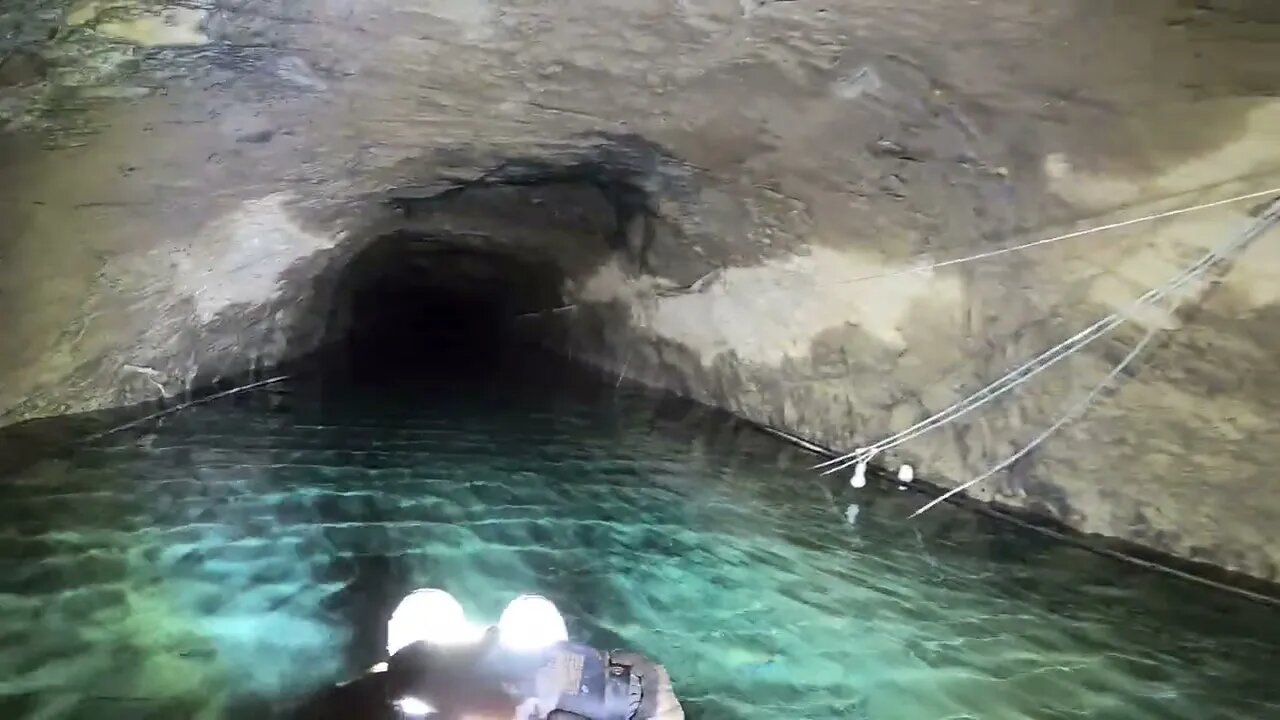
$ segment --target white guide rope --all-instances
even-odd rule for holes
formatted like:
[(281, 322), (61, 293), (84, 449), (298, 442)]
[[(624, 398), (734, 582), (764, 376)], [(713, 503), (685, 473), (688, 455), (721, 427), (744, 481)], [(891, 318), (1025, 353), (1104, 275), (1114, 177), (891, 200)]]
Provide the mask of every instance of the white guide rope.
[[(1118, 326), (1138, 308), (1159, 303), (1190, 283), (1200, 279), (1215, 265), (1238, 254), (1280, 220), (1280, 200), (1275, 200), (1253, 225), (1238, 237), (1215, 248), (1164, 285), (1149, 290), (1123, 310), (1106, 317), (1052, 348), (1021, 365), (985, 387), (924, 420), (890, 437), (818, 465), (827, 474), (855, 465), (854, 483), (865, 475), (867, 463), (877, 454), (900, 445), (934, 428), (960, 417), (1006, 393)], [(1083, 411), (1110, 381), (1137, 356), (1136, 352), (1125, 359), (1102, 384), (1087, 396), (1078, 410), (1074, 407), (1046, 433), (1032, 442), (1032, 448), (1076, 414)], [(1029, 447), (977, 479), (949, 492), (944, 497), (949, 497), (1002, 469), (1029, 451)], [(916, 513), (922, 512), (943, 499), (939, 498)], [(1145, 339), (1140, 346), (1148, 344)]]
[(998, 249), (906, 269), (861, 276), (840, 281), (836, 284), (845, 284), (898, 276), (926, 271), (975, 261), (1110, 230), (1181, 215), (1280, 193), (1280, 187), (1254, 192), (1194, 206), (1184, 207), (1084, 229)]
[(1114, 366), (1107, 376), (1087, 393), (1067, 408), (1061, 417), (1018, 451), (980, 475), (958, 486), (935, 498), (913, 513), (910, 517), (914, 518), (935, 506), (981, 482), (1009, 466), (1033, 450), (1054, 433), (1063, 426), (1084, 414), (1098, 396), (1115, 381), (1124, 370), (1146, 347), (1155, 336), (1155, 329), (1151, 328), (1124, 358)]

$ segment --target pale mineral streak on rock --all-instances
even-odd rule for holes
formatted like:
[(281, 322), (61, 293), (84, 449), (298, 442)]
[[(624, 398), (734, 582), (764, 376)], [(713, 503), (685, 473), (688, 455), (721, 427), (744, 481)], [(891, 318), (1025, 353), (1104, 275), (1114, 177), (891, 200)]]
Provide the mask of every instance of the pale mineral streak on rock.
[(201, 8), (175, 4), (155, 4), (133, 0), (83, 0), (71, 8), (65, 17), (69, 26), (87, 26), (97, 33), (106, 37), (147, 47), (168, 46), (203, 45), (211, 40), (201, 27), (208, 16), (208, 11)]
[(342, 242), (342, 234), (324, 235), (307, 230), (292, 219), (288, 210), (290, 202), (298, 200), (287, 193), (276, 193), (260, 199), (245, 201), (235, 210), (198, 232), (203, 241), (172, 250), (169, 255), (173, 291), (194, 301), (198, 321), (211, 323), (218, 314), (238, 304), (259, 304), (279, 294), (282, 274), (297, 261)]
[[(1068, 160), (1059, 154), (1049, 155), (1044, 163), (1050, 190), (1079, 207), (1127, 207), (1125, 216), (1151, 215), (1280, 186), (1280, 100), (1249, 103), (1243, 128), (1235, 139), (1208, 153), (1165, 167), (1161, 172), (1137, 177), (1114, 176), (1073, 170)], [(1055, 250), (1054, 256), (1078, 255), (1102, 273), (1090, 284), (1089, 299), (1098, 305), (1123, 311), (1138, 323), (1172, 330), (1180, 326), (1176, 310), (1199, 303), (1214, 285), (1209, 282), (1188, 283), (1158, 307), (1133, 307), (1134, 300), (1146, 290), (1166, 284), (1204, 253), (1246, 230), (1252, 221), (1248, 213), (1263, 200), (1223, 206), (1167, 220), (1133, 226)], [(1253, 244), (1225, 272), (1235, 288), (1262, 307), (1280, 296), (1274, 289), (1280, 281), (1280, 264), (1267, 260), (1278, 257), (1277, 242), (1269, 238)], [(1207, 115), (1211, 108), (1191, 106), (1169, 109), (1170, 114)], [(1141, 202), (1141, 198), (1159, 198), (1154, 202)]]
[(702, 291), (641, 300), (633, 306), (632, 319), (641, 328), (699, 353), (705, 365), (722, 353), (734, 353), (740, 361), (776, 367), (786, 358), (807, 357), (815, 337), (828, 328), (850, 325), (862, 329), (887, 347), (900, 351), (908, 349), (907, 334), (917, 312), (950, 316), (957, 323), (964, 291), (957, 277), (938, 277), (932, 271), (924, 270), (889, 277), (861, 280), (864, 276), (900, 271), (904, 268), (887, 265), (869, 253), (853, 251), (840, 252), (816, 245), (803, 254), (772, 259), (755, 266), (730, 268), (717, 275)]
[(497, 19), (498, 14), (489, 0), (429, 0), (421, 5), (425, 11), (451, 23), (461, 30), (463, 36), (471, 40), (486, 40), (494, 34), (494, 23)]

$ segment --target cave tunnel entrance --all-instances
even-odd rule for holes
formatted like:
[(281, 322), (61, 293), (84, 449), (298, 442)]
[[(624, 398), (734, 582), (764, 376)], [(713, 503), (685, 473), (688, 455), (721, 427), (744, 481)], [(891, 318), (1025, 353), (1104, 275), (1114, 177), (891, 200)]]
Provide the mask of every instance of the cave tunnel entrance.
[(520, 315), (558, 306), (565, 276), (554, 262), (471, 246), (453, 239), (400, 230), (377, 238), (351, 262), (334, 306), (328, 345), (331, 363), (337, 362), (358, 376), (394, 373), (441, 372), (473, 374), (493, 371), (503, 363), (509, 353), (527, 351), (532, 345), (530, 339), (517, 333)]
[(465, 188), (427, 199), (398, 204), (403, 215), (392, 230), (373, 238), (338, 271), (325, 331), (327, 365), (339, 365), (355, 377), (395, 374), (451, 376), (491, 373), (544, 345), (527, 316), (564, 305), (567, 279), (592, 271), (618, 247), (621, 215), (607, 187), (590, 180), (558, 179), (520, 184), (494, 184)]

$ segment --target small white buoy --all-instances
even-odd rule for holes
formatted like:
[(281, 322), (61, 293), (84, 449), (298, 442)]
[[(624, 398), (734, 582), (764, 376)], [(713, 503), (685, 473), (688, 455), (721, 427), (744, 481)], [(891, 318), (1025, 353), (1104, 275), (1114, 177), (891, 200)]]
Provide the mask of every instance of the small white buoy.
[(902, 484), (898, 487), (904, 490), (906, 485), (913, 481), (914, 477), (914, 468), (909, 464), (903, 464), (898, 471), (898, 481)]
[(851, 486), (855, 488), (862, 488), (866, 486), (867, 482), (866, 475), (867, 463), (865, 460), (856, 464), (855, 471), (850, 481)]

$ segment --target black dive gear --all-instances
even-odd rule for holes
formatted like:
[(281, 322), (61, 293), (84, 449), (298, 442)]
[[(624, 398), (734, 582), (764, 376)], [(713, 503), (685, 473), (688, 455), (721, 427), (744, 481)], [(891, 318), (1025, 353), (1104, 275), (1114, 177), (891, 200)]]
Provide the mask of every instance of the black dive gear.
[(649, 716), (643, 713), (644, 701), (643, 675), (634, 671), (636, 661), (625, 653), (606, 653), (585, 645), (573, 643), (561, 643), (540, 654), (541, 663), (512, 686), (520, 696), (539, 698), (543, 709), (552, 708), (549, 717), (576, 718), (587, 720), (640, 720)]
[[(416, 642), (393, 655), (383, 672), (372, 672), (329, 691), (305, 710), (298, 720), (340, 719), (345, 720), (403, 719), (409, 717), (396, 706), (402, 698), (413, 698), (432, 708), (431, 718), (447, 719), (480, 713), (484, 717), (518, 718), (523, 720), (650, 720), (657, 716), (662, 679), (656, 665), (639, 654), (619, 651), (607, 653), (585, 645), (565, 642), (534, 653), (513, 653), (502, 648), (491, 633), (474, 646), (448, 648)], [(529, 715), (514, 715), (518, 706), (531, 710)], [(536, 709), (521, 704), (536, 698)]]

